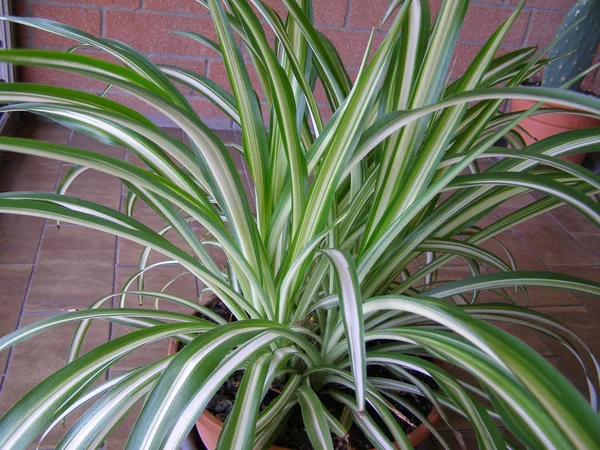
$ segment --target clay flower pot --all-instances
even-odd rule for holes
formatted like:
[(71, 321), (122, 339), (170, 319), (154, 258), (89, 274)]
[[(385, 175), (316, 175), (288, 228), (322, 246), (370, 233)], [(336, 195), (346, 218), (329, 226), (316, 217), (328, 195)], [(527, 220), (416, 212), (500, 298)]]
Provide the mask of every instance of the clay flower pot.
[[(208, 450), (215, 450), (220, 433), (223, 426), (223, 422), (209, 412), (205, 410), (196, 423), (196, 428), (200, 435), (207, 449)], [(414, 430), (408, 434), (409, 442), (415, 447), (425, 440), (430, 434), (429, 430), (423, 423)], [(439, 412), (434, 407), (428, 416), (429, 423), (436, 425), (440, 417)], [(271, 446), (269, 450), (289, 450), (278, 446)]]
[[(600, 120), (590, 117), (581, 116), (573, 114), (559, 113), (553, 113), (530, 117), (522, 120), (518, 125), (528, 133), (519, 132), (528, 145), (545, 138), (568, 131), (578, 129), (600, 127)], [(515, 112), (529, 109), (538, 102), (531, 100), (513, 99), (510, 103), (510, 108), (511, 112)], [(573, 154), (560, 157), (562, 159), (576, 163), (581, 164), (586, 154)], [(547, 107), (554, 107), (558, 106), (548, 103)]]
[[(223, 422), (208, 411), (206, 409), (198, 419), (196, 423), (196, 428), (207, 450), (215, 450), (217, 442), (223, 426)], [(408, 434), (408, 438), (413, 446), (416, 446), (425, 440), (430, 434), (429, 430), (423, 423), (414, 430)], [(434, 407), (428, 416), (428, 421), (434, 425), (439, 421), (440, 415)], [(172, 338), (169, 343), (169, 347), (168, 352), (170, 356), (178, 351), (178, 341)], [(287, 450), (287, 449), (277, 446), (271, 446), (269, 450)]]
[[(217, 442), (223, 426), (223, 422), (205, 409), (196, 422), (196, 428), (207, 450), (215, 450)], [(407, 435), (412, 446), (416, 446), (425, 440), (430, 434), (429, 429), (423, 423)], [(430, 423), (434, 425), (440, 420), (440, 414), (434, 406), (427, 418)], [(179, 342), (175, 339), (169, 340), (168, 354), (172, 355), (179, 351)], [(219, 297), (212, 295), (201, 302), (202, 305), (207, 306)], [(287, 450), (289, 449), (277, 446), (271, 446), (269, 450)]]

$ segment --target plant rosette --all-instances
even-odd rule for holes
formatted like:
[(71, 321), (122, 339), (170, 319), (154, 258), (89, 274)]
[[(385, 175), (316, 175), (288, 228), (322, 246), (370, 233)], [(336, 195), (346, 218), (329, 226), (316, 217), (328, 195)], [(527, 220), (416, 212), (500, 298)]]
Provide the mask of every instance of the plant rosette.
[[(215, 450), (223, 427), (223, 422), (209, 411), (205, 409), (196, 422), (195, 427), (203, 443), (207, 450)], [(430, 436), (431, 432), (425, 424), (421, 423), (412, 431), (407, 435), (408, 439), (413, 446), (417, 446)], [(432, 406), (431, 410), (427, 416), (427, 420), (430, 424), (435, 426), (440, 420), (440, 414), (436, 408)], [(181, 343), (175, 339), (169, 340), (168, 355), (174, 355), (181, 349)], [(210, 307), (211, 303), (219, 300), (217, 296), (211, 295), (200, 301), (203, 306)], [(287, 448), (274, 445), (270, 445), (269, 450), (288, 450)], [(282, 432), (285, 433), (285, 426)]]

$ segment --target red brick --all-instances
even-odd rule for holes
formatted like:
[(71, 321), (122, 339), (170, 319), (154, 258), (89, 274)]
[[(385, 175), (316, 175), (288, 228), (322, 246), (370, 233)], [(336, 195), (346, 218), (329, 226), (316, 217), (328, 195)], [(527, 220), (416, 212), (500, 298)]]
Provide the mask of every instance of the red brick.
[[(316, 24), (332, 26), (343, 26), (344, 23), (348, 0), (314, 0), (313, 5), (313, 10), (315, 22)], [(283, 20), (287, 15), (287, 10), (281, 1), (282, 0), (267, 0), (263, 2), (272, 8)]]
[(109, 99), (115, 101), (136, 111), (144, 115), (156, 123), (160, 125), (171, 123), (164, 115), (140, 99), (118, 89), (113, 89), (105, 96)]
[(217, 56), (214, 52), (205, 46), (186, 37), (170, 34), (170, 30), (198, 31), (213, 39), (217, 39), (210, 18), (189, 17), (177, 15), (146, 12), (140, 11), (133, 12), (127, 11), (107, 10), (105, 21), (105, 36), (122, 41), (143, 52), (150, 52), (174, 54)]
[[(87, 77), (68, 72), (38, 67), (21, 67), (20, 72), (19, 81), (32, 82), (75, 89), (90, 92), (100, 93), (106, 87), (106, 83)], [(106, 53), (95, 50), (87, 50), (83, 49), (77, 51), (77, 54), (91, 57), (114, 63), (119, 63), (116, 59)]]
[(135, 9), (139, 9), (141, 5), (140, 0), (81, 0), (74, 2), (71, 0), (52, 0), (56, 3), (67, 3), (71, 4), (76, 3), (83, 5), (96, 6), (105, 6), (125, 8)]
[(56, 70), (37, 67), (22, 67), (19, 71), (19, 81), (64, 87), (91, 92), (100, 92), (104, 88), (105, 84), (95, 80), (71, 73)]
[[(369, 32), (352, 31), (348, 31), (332, 29), (321, 29), (319, 30), (329, 38), (339, 53), (346, 68), (354, 69), (360, 67), (370, 34)], [(376, 34), (373, 39), (372, 50), (371, 55), (378, 48), (384, 37), (380, 34)]]
[(209, 15), (209, 10), (197, 2), (193, 0), (144, 0), (144, 9), (151, 10), (178, 12), (182, 12), (205, 15)]
[[(571, 9), (574, 4), (574, 0), (528, 0), (525, 5), (526, 8), (540, 8), (561, 11), (567, 11)], [(517, 5), (519, 2), (519, 0), (508, 0), (508, 4), (513, 5)]]
[[(348, 26), (351, 28), (364, 29), (374, 29), (388, 30), (392, 22), (394, 15), (380, 28), (379, 27), (389, 4), (389, 0), (375, 0), (368, 2), (367, 1), (353, 1), (350, 9)], [(432, 24), (441, 9), (442, 0), (429, 0), (430, 14)]]
[[(513, 9), (507, 8), (490, 7), (479, 5), (470, 5), (466, 15), (462, 30), (459, 39), (478, 42), (485, 42), (513, 11)], [(504, 43), (514, 46), (520, 46), (524, 37), (530, 12), (522, 12), (513, 25), (506, 37)]]
[[(161, 56), (152, 56), (150, 59), (156, 64), (164, 64), (178, 67), (195, 72), (201, 75), (205, 75), (207, 63), (205, 60), (198, 60), (192, 59)], [(186, 94), (194, 94), (194, 90), (185, 86), (175, 83), (175, 84), (182, 93)]]
[[(281, 0), (264, 0), (264, 3), (273, 9), (280, 17), (284, 18), (287, 14), (287, 10)], [(256, 9), (252, 6), (253, 10), (258, 14)]]
[[(348, 25), (351, 28), (367, 29), (378, 28), (390, 3), (389, 0), (380, 0), (362, 1), (353, 1), (350, 9)], [(386, 23), (386, 28), (389, 27), (389, 23)]]
[(190, 103), (201, 119), (205, 120), (208, 119), (226, 119), (228, 118), (219, 108), (209, 101), (205, 99), (201, 98), (190, 99)]
[[(67, 24), (87, 32), (96, 36), (100, 35), (101, 25), (101, 17), (100, 10), (96, 9), (65, 6), (60, 6), (36, 4), (31, 4), (31, 16), (36, 17), (41, 17)], [(53, 34), (38, 30), (33, 30), (33, 43), (37, 46), (64, 47), (75, 45), (75, 41), (57, 36)]]
[(333, 115), (331, 110), (329, 106), (321, 106), (319, 107), (324, 126), (325, 125), (326, 125)]
[(468, 67), (476, 55), (483, 46), (475, 44), (458, 43), (456, 47), (450, 67), (450, 78), (456, 78), (461, 76)]
[(192, 71), (201, 75), (205, 75), (206, 72), (207, 62), (206, 60), (196, 59), (182, 58), (167, 56), (150, 56), (150, 60), (156, 64), (163, 64), (175, 66), (186, 69)]
[[(225, 65), (222, 61), (209, 61), (208, 77), (217, 83), (231, 93), (232, 92)], [(260, 99), (264, 101), (265, 97), (262, 88), (255, 70), (251, 63), (247, 63), (246, 66), (253, 86)]]
[[(328, 102), (326, 94), (321, 82), (318, 79), (315, 88), (314, 93), (315, 99), (319, 105), (328, 105)], [(354, 83), (358, 74), (358, 70), (348, 70), (349, 76)]]
[(554, 38), (558, 29), (564, 18), (563, 14), (558, 13), (540, 12), (534, 11), (526, 43), (529, 46), (537, 46), (541, 49), (550, 43)]
[[(106, 96), (111, 100), (116, 101), (144, 115), (159, 125), (173, 125), (171, 121), (161, 113), (141, 100), (133, 96), (119, 90), (113, 90)], [(210, 127), (215, 125), (215, 119), (225, 121), (230, 119), (208, 100), (200, 97), (187, 97), (190, 103), (198, 113), (200, 118), (207, 121)]]
[[(593, 93), (597, 96), (600, 95), (600, 70), (597, 69), (587, 75), (582, 84), (581, 89), (585, 91), (589, 91)], [(600, 63), (600, 57), (594, 57), (592, 61), (592, 65)]]
[(313, 5), (315, 23), (320, 25), (335, 26), (343, 26), (345, 21), (346, 12), (348, 7), (348, 0), (314, 0)]
[[(21, 25), (15, 25), (14, 30), (16, 46), (20, 48), (27, 47), (29, 46), (29, 38), (28, 33), (31, 28)], [(22, 1), (17, 1), (14, 5), (15, 10), (15, 14), (22, 17), (27, 16), (26, 9), (26, 4)]]

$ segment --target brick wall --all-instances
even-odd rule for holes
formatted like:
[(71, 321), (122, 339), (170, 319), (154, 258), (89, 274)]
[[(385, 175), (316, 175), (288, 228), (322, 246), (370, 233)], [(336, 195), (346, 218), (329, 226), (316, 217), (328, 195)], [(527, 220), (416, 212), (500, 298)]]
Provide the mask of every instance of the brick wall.
[[(168, 34), (169, 30), (201, 31), (214, 39), (215, 35), (206, 9), (192, 0), (78, 0), (17, 0), (16, 5), (17, 14), (25, 16), (37, 16), (59, 21), (75, 26), (93, 34), (121, 40), (148, 54), (153, 61), (181, 66), (208, 76), (222, 85), (228, 85), (224, 66), (215, 53), (201, 45), (182, 37)], [(356, 74), (371, 28), (378, 25), (390, 0), (314, 0), (315, 18), (318, 28), (328, 36), (337, 47), (351, 76)], [(450, 76), (455, 77), (461, 73), (494, 30), (509, 14), (518, 0), (472, 0), (458, 44)], [(550, 42), (565, 14), (573, 4), (575, 0), (528, 0), (527, 5), (503, 45), (503, 51), (527, 45), (543, 46)], [(19, 73), (21, 81), (40, 82), (97, 92), (103, 89), (102, 85), (77, 76), (39, 68), (22, 68)], [(73, 42), (39, 31), (18, 29), (18, 41), (20, 46), (63, 50)], [(232, 124), (212, 104), (189, 91), (185, 91), (193, 105), (210, 125), (219, 128), (228, 128)], [(143, 111), (160, 124), (165, 120), (136, 99), (114, 89), (108, 96)], [(596, 72), (586, 78), (584, 87), (600, 95), (600, 73)], [(323, 91), (317, 91), (317, 98), (326, 114), (326, 100)], [(438, 12), (441, 0), (430, 0), (433, 15)], [(280, 0), (268, 0), (269, 4), (282, 11)], [(378, 30), (375, 39), (376, 44), (381, 41), (384, 31)], [(593, 61), (600, 62), (600, 52)], [(106, 57), (90, 50), (94, 56)]]

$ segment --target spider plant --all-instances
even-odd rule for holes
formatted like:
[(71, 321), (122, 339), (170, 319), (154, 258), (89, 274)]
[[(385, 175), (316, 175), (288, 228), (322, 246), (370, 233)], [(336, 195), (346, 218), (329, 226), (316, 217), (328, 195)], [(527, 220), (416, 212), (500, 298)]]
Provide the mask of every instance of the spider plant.
[[(36, 113), (106, 143), (125, 147), (145, 161), (145, 168), (83, 149), (18, 138), (0, 137), (0, 149), (65, 161), (75, 165), (57, 194), (14, 192), (0, 194), (0, 211), (65, 221), (130, 239), (145, 246), (137, 274), (123, 291), (94, 301), (89, 309), (55, 315), (20, 329), (0, 339), (0, 351), (66, 322), (78, 322), (66, 365), (29, 392), (0, 419), (0, 448), (22, 449), (91, 399), (96, 400), (65, 434), (57, 448), (97, 448), (137, 401), (144, 403), (125, 449), (177, 449), (218, 388), (237, 370), (244, 370), (237, 398), (218, 441), (221, 449), (266, 448), (273, 442), (293, 409), (300, 408), (308, 437), (316, 449), (333, 449), (335, 437), (345, 438), (351, 426), (359, 427), (377, 449), (413, 448), (400, 425), (396, 404), (406, 392), (428, 398), (453, 430), (448, 410), (471, 422), (480, 448), (592, 449), (600, 442), (597, 393), (599, 366), (586, 344), (556, 320), (520, 305), (512, 291), (539, 285), (600, 295), (600, 284), (569, 276), (518, 270), (512, 258), (486, 250), (482, 244), (515, 225), (566, 203), (600, 226), (600, 208), (593, 198), (600, 189), (600, 178), (558, 156), (598, 149), (600, 129), (576, 130), (526, 146), (513, 128), (522, 118), (543, 112), (535, 106), (526, 112), (502, 113), (504, 99), (524, 98), (561, 105), (575, 114), (600, 115), (600, 101), (568, 90), (520, 87), (521, 82), (545, 66), (544, 49), (524, 48), (495, 56), (524, 2), (496, 30), (459, 79), (448, 83), (451, 58), (468, 5), (467, 0), (446, 0), (433, 23), (427, 0), (393, 0), (384, 19), (390, 26), (378, 49), (370, 41), (354, 84), (330, 40), (314, 26), (311, 0), (282, 0), (287, 12), (282, 18), (260, 0), (199, 0), (211, 13), (219, 42), (197, 33), (179, 32), (222, 54), (233, 93), (198, 74), (178, 67), (153, 65), (145, 55), (118, 41), (95, 37), (66, 25), (37, 18), (3, 18), (77, 41), (70, 51), (14, 50), (0, 52), (0, 61), (67, 71), (95, 79), (134, 95), (172, 120), (187, 136), (189, 147), (172, 138), (137, 111), (98, 95), (39, 84), (0, 84), (1, 110)], [(148, 264), (148, 252), (157, 251), (199, 279), (205, 291), (216, 294), (237, 320), (228, 322), (194, 300), (142, 289), (156, 264)], [(557, 339), (579, 358), (588, 381), (588, 400), (544, 359), (524, 343), (489, 322), (517, 325)], [(129, 190), (125, 213), (67, 195), (69, 183), (86, 168), (117, 176)], [(227, 147), (203, 122), (173, 82), (195, 89), (224, 111), (241, 128), (242, 145)], [(105, 381), (102, 375), (120, 358), (149, 343), (172, 337), (184, 344), (180, 352)], [(103, 320), (139, 328), (80, 356), (80, 345), (92, 320)], [(160, 309), (123, 307), (126, 291), (189, 307), (199, 317)], [(535, 190), (539, 199), (484, 227), (479, 220), (512, 197)], [(140, 201), (152, 207), (168, 225), (157, 233), (131, 217)], [(464, 260), (471, 274), (463, 279), (438, 283), (437, 273), (456, 258)], [(249, 199), (229, 151), (239, 152), (247, 163), (255, 194)], [(239, 45), (246, 47), (267, 102), (261, 104), (251, 81)], [(313, 94), (317, 80), (323, 85), (333, 116), (326, 124)], [(82, 46), (100, 49), (118, 60), (121, 65), (76, 53)], [(258, 407), (275, 379), (283, 386), (279, 396), (263, 411)], [(415, 408), (411, 409), (446, 449), (451, 446)], [(366, 369), (383, 365), (394, 377), (372, 377)], [(190, 225), (196, 223), (207, 229), (211, 239), (199, 239)], [(339, 402), (344, 413), (336, 417), (322, 402)], [(497, 293), (498, 302), (476, 302), (486, 290)], [(226, 268), (217, 264), (209, 247), (226, 256)], [(496, 163), (482, 171), (478, 161), (497, 156)], [(168, 238), (178, 234), (190, 250), (179, 248)], [(431, 378), (440, 389), (430, 389), (415, 373)], [(511, 150), (494, 146), (502, 136), (512, 144)], [(277, 36), (270, 46), (263, 25)]]

